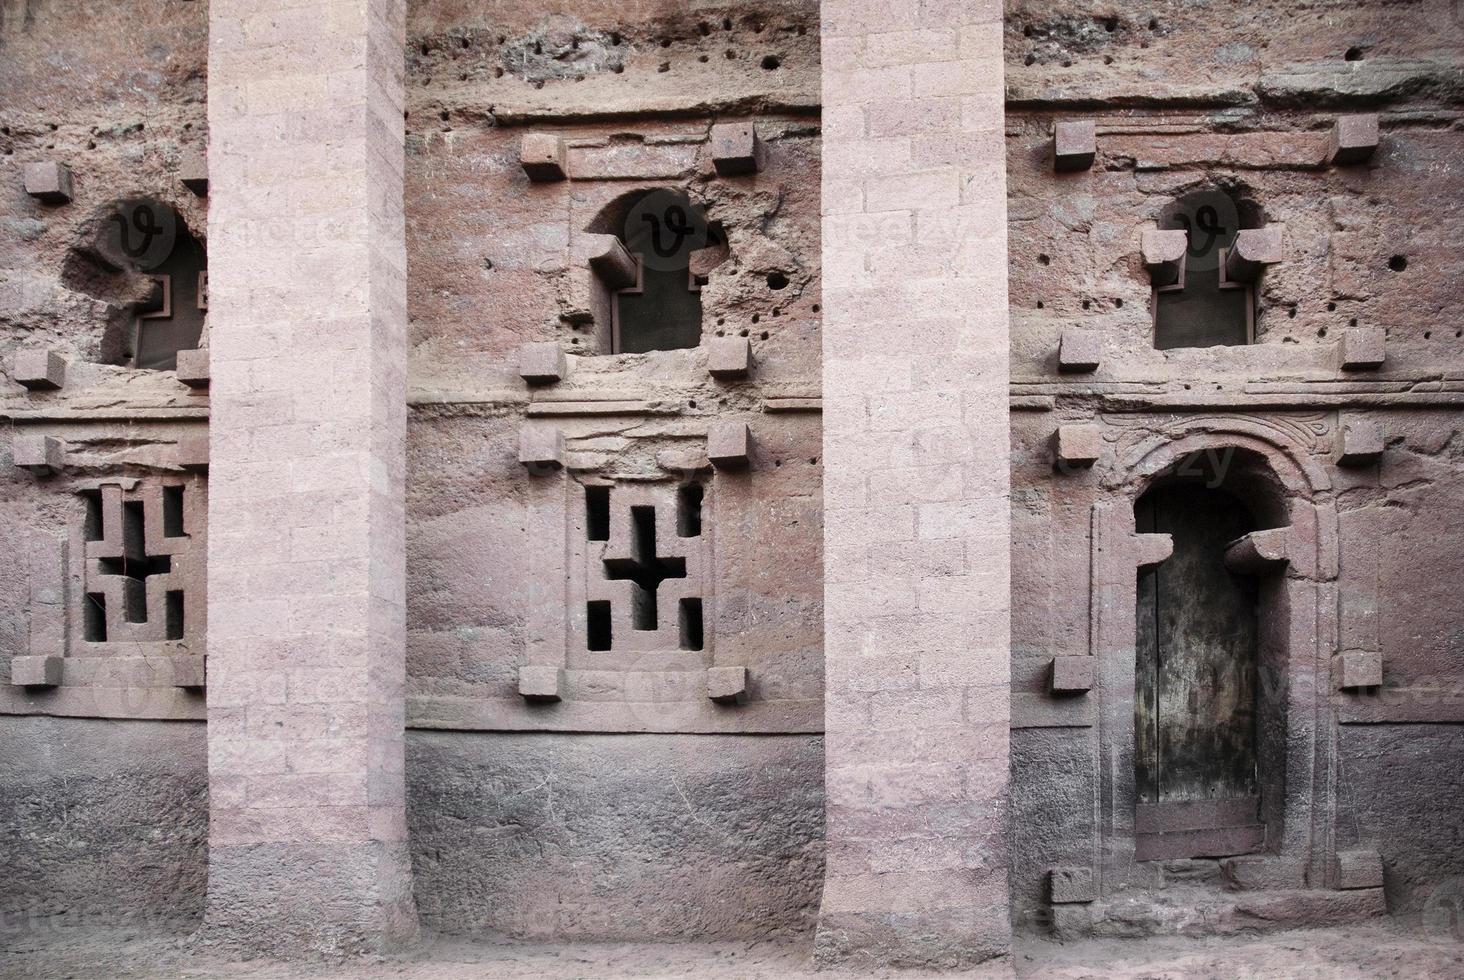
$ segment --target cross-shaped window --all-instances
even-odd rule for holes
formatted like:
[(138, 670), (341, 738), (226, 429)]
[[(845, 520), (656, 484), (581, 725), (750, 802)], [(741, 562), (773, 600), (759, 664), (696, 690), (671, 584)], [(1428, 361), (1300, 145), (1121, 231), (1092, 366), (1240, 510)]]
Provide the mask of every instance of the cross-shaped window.
[(654, 630), (658, 628), (657, 591), (661, 583), (667, 579), (686, 577), (686, 562), (684, 557), (657, 557), (655, 508), (651, 506), (632, 506), (631, 511), (631, 558), (604, 559), (606, 578), (613, 580), (629, 580), (633, 583), (632, 600), (632, 625), (635, 630)]

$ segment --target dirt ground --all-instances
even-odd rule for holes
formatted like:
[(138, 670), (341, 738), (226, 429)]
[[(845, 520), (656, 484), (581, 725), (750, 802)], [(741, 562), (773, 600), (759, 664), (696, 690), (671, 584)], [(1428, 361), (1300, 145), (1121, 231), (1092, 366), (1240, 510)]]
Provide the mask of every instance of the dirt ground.
[[(0, 936), (0, 977), (53, 978), (360, 978), (364, 980), (463, 980), (467, 978), (570, 980), (577, 978), (696, 978), (702, 980), (783, 980), (893, 975), (853, 970), (814, 972), (807, 947), (753, 943), (517, 945), (432, 938), (397, 956), (336, 963), (229, 962), (185, 934), (160, 935), (129, 928), (9, 931)], [(1069, 944), (1023, 939), (1011, 963), (998, 963), (960, 976), (1044, 980), (1123, 978), (1130, 980), (1243, 980), (1247, 978), (1456, 980), (1464, 976), (1464, 945), (1454, 936), (1413, 930), (1391, 923), (1340, 929), (1301, 931), (1242, 937), (1087, 941)], [(958, 974), (901, 973), (908, 977), (951, 976)]]

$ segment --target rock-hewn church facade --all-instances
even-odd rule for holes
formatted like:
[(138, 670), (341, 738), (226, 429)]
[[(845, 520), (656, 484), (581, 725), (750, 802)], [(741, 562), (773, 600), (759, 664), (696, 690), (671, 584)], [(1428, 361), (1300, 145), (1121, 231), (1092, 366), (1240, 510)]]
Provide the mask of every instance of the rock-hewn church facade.
[(1237, 930), (1417, 913), (1464, 886), (1464, 609), (1457, 592), (1464, 541), (1464, 12), (1449, 0), (1248, 4), (825, 0), (466, 3), (455, 0), (5, 0), (0, 7), (0, 810), (6, 919), (165, 922), (270, 953), (385, 948), (417, 932), (545, 938), (811, 937), (823, 962), (958, 965), (1004, 954), (1022, 930), (1108, 935)]

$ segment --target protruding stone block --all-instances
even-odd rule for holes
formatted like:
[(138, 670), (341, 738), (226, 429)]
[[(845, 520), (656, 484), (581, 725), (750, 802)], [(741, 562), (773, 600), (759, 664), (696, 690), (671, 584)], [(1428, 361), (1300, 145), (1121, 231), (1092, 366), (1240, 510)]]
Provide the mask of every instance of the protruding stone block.
[(1053, 905), (1049, 911), (1051, 918), (1051, 932), (1054, 937), (1063, 942), (1085, 939), (1091, 935), (1093, 920), (1092, 905), (1084, 903)]
[(1380, 855), (1376, 850), (1350, 850), (1337, 852), (1336, 860), (1337, 888), (1345, 890), (1382, 887), (1384, 883), (1383, 867)]
[(173, 667), (172, 686), (192, 690), (204, 690), (207, 685), (207, 655), (191, 655), (173, 658)]
[(1090, 424), (1069, 424), (1059, 426), (1054, 437), (1055, 465), (1060, 469), (1076, 467), (1081, 468), (1091, 467), (1101, 455), (1103, 444), (1100, 427)]
[(1240, 230), (1226, 256), (1226, 276), (1228, 280), (1238, 282), (1255, 282), (1268, 265), (1276, 264), (1282, 260), (1282, 229), (1278, 226)]
[(179, 438), (177, 445), (177, 459), (181, 468), (194, 472), (206, 472), (209, 467), (209, 434), (205, 433), (185, 435)]
[(43, 656), (26, 655), (14, 657), (11, 662), (11, 684), (19, 686), (53, 687), (61, 684), (63, 676), (63, 658), (59, 656)]
[(176, 369), (175, 373), (178, 381), (191, 388), (200, 389), (208, 388), (210, 384), (210, 367), (209, 350), (205, 348), (178, 351)]
[(712, 464), (719, 469), (734, 469), (746, 467), (749, 461), (750, 435), (749, 427), (745, 423), (730, 421), (720, 421), (712, 424), (708, 431), (707, 455)]
[(73, 197), (72, 173), (66, 165), (55, 161), (43, 161), (25, 164), (23, 175), (24, 188), (27, 194), (45, 203), (52, 204), (69, 203)]
[(1345, 651), (1340, 656), (1340, 670), (1339, 687), (1344, 690), (1354, 690), (1381, 686), (1383, 682), (1383, 667), (1381, 651)]
[(1054, 904), (1092, 903), (1096, 897), (1094, 875), (1091, 867), (1055, 867), (1049, 870), (1050, 901)]
[(1077, 328), (1067, 328), (1062, 331), (1059, 348), (1059, 370), (1064, 373), (1083, 373), (1095, 371), (1100, 365), (1102, 352), (1101, 336), (1095, 331)]
[(733, 667), (713, 667), (708, 670), (706, 685), (708, 698), (720, 704), (744, 704), (747, 699), (747, 669), (743, 665)]
[(1094, 120), (1069, 120), (1056, 122), (1053, 127), (1054, 169), (1061, 172), (1088, 170), (1092, 165), (1096, 155), (1096, 128)]
[(1157, 565), (1168, 559), (1173, 553), (1173, 536), (1168, 533), (1138, 533), (1133, 535), (1135, 546), (1137, 568), (1144, 568)]
[(712, 376), (722, 379), (736, 379), (746, 377), (750, 370), (751, 363), (750, 342), (746, 337), (713, 337), (708, 344), (708, 370)]
[(1058, 695), (1086, 693), (1092, 689), (1095, 675), (1094, 658), (1085, 654), (1075, 656), (1057, 656), (1052, 659), (1050, 671), (1050, 693)]
[(763, 167), (763, 149), (752, 121), (717, 124), (713, 126), (710, 135), (713, 163), (718, 175), (729, 176), (755, 173)]
[(1224, 562), (1229, 571), (1254, 576), (1273, 574), (1284, 570), (1289, 562), (1288, 551), (1289, 528), (1282, 527), (1251, 532), (1230, 544), (1225, 551)]
[(587, 236), (587, 261), (593, 272), (612, 290), (623, 289), (635, 285), (639, 279), (638, 260), (629, 252), (618, 238), (612, 235)]
[(1219, 861), (1222, 877), (1229, 888), (1242, 891), (1256, 891), (1304, 888), (1305, 875), (1303, 865), (1298, 861), (1273, 855), (1260, 855), (1252, 854), (1225, 858)]
[(1339, 343), (1341, 368), (1345, 370), (1355, 370), (1376, 369), (1384, 363), (1385, 357), (1386, 335), (1382, 327), (1359, 327), (1344, 330)]
[(519, 460), (534, 476), (562, 468), (565, 460), (564, 439), (562, 431), (558, 429), (533, 425), (526, 425), (521, 429), (520, 438)]
[(1158, 288), (1179, 284), (1183, 279), (1185, 258), (1188, 246), (1188, 234), (1182, 229), (1145, 229), (1141, 237), (1141, 254), (1143, 263), (1151, 278), (1152, 285)]
[(1342, 466), (1366, 466), (1377, 462), (1385, 449), (1385, 438), (1382, 428), (1377, 422), (1363, 418), (1343, 418), (1340, 434), (1341, 446), (1338, 461)]
[(191, 192), (200, 197), (207, 196), (209, 189), (209, 181), (207, 159), (203, 151), (195, 149), (184, 150), (179, 163), (179, 179)]
[(1370, 159), (1379, 145), (1379, 120), (1377, 114), (1358, 114), (1339, 117), (1335, 122), (1329, 138), (1328, 162), (1335, 165), (1349, 165), (1363, 163)]
[(549, 665), (522, 665), (519, 674), (519, 694), (527, 700), (541, 702), (560, 701), (563, 669)]
[(691, 477), (709, 472), (713, 468), (703, 448), (664, 449), (656, 454), (656, 462), (659, 467), (667, 472), (687, 477)]
[(561, 136), (552, 133), (532, 132), (524, 135), (521, 142), (521, 166), (530, 180), (536, 182), (548, 182), (565, 180), (567, 176), (565, 165), (565, 145)]
[(54, 390), (63, 387), (66, 363), (62, 357), (53, 351), (41, 349), (18, 350), (14, 357), (12, 376), (16, 382), (31, 390)]
[(564, 350), (556, 342), (536, 342), (523, 345), (519, 353), (519, 375), (527, 383), (533, 385), (546, 385), (560, 381), (568, 375), (567, 360)]
[(61, 440), (49, 436), (27, 435), (17, 435), (13, 442), (13, 459), (16, 466), (27, 470), (38, 477), (48, 475), (62, 467), (65, 447)]

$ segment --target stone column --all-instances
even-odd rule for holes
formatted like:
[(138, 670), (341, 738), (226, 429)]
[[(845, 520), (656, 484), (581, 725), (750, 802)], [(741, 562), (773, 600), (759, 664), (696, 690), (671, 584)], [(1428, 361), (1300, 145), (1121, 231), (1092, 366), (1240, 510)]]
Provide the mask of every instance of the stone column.
[(1007, 273), (1001, 5), (993, 1), (884, 4), (874, 0), (825, 0), (823, 7), (823, 257), (827, 872), (816, 945), (821, 962), (954, 967), (1008, 952), (1009, 488)]
[(210, 471), (208, 729), (211, 820), (207, 935), (228, 945), (270, 951), (352, 951), (378, 948), (415, 933), (403, 782), (405, 307), (403, 184), (404, 0), (210, 0), (209, 71), (211, 446)]

